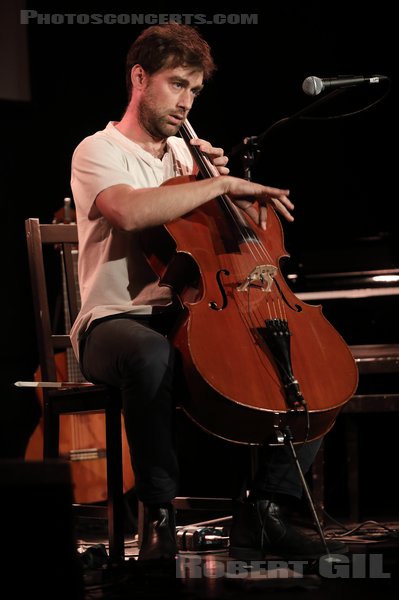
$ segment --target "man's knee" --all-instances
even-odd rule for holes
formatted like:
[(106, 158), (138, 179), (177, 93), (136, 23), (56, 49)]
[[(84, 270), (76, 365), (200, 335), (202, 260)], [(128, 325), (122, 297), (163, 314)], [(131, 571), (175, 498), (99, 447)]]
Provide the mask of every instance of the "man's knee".
[(141, 375), (144, 377), (154, 378), (158, 379), (163, 377), (166, 371), (173, 368), (174, 358), (174, 353), (173, 348), (168, 340), (163, 336), (154, 332), (155, 334), (146, 336), (135, 348), (125, 349), (123, 358), (121, 356), (121, 366), (126, 377)]

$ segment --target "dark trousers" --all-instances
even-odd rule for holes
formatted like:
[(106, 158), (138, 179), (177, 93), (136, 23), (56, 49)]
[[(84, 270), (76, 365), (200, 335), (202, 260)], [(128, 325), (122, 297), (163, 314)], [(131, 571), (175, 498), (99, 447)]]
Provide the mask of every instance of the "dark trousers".
[[(80, 361), (83, 374), (90, 382), (105, 383), (121, 389), (125, 425), (135, 477), (135, 490), (138, 498), (146, 504), (168, 502), (178, 494), (179, 472), (174, 440), (174, 424), (175, 408), (174, 393), (175, 369), (174, 350), (166, 336), (171, 322), (166, 316), (134, 317), (126, 315), (94, 321), (80, 343)], [(253, 484), (255, 491), (286, 494), (300, 498), (302, 494), (302, 485), (295, 466), (286, 447), (263, 448), (260, 454), (260, 465)], [(299, 460), (305, 473), (310, 467), (321, 444), (320, 440), (303, 445), (298, 452)]]

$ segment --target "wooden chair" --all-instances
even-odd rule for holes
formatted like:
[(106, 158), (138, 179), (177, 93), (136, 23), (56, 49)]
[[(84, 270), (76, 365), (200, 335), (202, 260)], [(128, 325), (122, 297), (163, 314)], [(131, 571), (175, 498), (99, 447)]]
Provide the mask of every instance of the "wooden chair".
[[(104, 385), (96, 385), (85, 383), (80, 377), (80, 381), (68, 382), (60, 387), (52, 386), (41, 388), (43, 404), (43, 459), (53, 459), (60, 456), (60, 420), (64, 415), (79, 416), (97, 415), (102, 412), (105, 416), (105, 450), (92, 448), (79, 448), (69, 453), (72, 472), (75, 462), (85, 454), (85, 458), (91, 460), (101, 458), (95, 454), (106, 454), (106, 506), (95, 507), (97, 516), (101, 510), (108, 519), (109, 555), (112, 563), (120, 563), (124, 558), (124, 519), (125, 511), (123, 485), (121, 408), (121, 401), (118, 391)], [(50, 314), (49, 292), (54, 285), (54, 272), (49, 276), (46, 259), (52, 256), (53, 268), (55, 256), (59, 255), (63, 280), (67, 299), (67, 314), (64, 322), (73, 322), (78, 313), (79, 301), (74, 254), (77, 250), (78, 236), (76, 224), (41, 224), (37, 218), (30, 218), (25, 221), (27, 245), (30, 270), (40, 367), (40, 382), (57, 382), (57, 358), (63, 352), (72, 352), (69, 335), (65, 329), (62, 333), (55, 331)], [(92, 514), (93, 505), (79, 505), (79, 511), (86, 508), (83, 513)]]

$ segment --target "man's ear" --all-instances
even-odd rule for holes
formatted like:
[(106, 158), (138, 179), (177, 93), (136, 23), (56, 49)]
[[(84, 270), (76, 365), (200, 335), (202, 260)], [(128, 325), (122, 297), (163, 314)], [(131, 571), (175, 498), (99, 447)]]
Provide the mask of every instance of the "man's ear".
[(142, 67), (138, 64), (137, 64), (132, 67), (131, 72), (131, 78), (132, 86), (137, 89), (143, 89), (144, 86), (146, 82), (146, 73)]

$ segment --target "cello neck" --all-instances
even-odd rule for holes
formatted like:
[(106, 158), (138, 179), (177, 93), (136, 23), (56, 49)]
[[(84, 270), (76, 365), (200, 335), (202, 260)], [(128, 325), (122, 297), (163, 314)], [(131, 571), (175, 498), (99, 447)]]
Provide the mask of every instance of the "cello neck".
[[(219, 176), (220, 174), (218, 170), (205, 153), (201, 151), (199, 147), (191, 144), (190, 141), (195, 138), (198, 138), (190, 122), (186, 119), (183, 123), (179, 131), (182, 138), (185, 142), (190, 151), (201, 175), (205, 179)], [(217, 198), (218, 201), (223, 211), (234, 221), (234, 225), (240, 229), (244, 228), (248, 232), (248, 222), (245, 220), (241, 211), (229, 197), (229, 196), (225, 194)], [(250, 234), (254, 235), (252, 229)]]
[(219, 173), (217, 169), (205, 154), (201, 151), (199, 147), (195, 146), (190, 143), (191, 140), (198, 137), (195, 132), (189, 121), (186, 119), (183, 123), (179, 131), (181, 136), (188, 147), (190, 151), (202, 177), (207, 178), (219, 176)]

